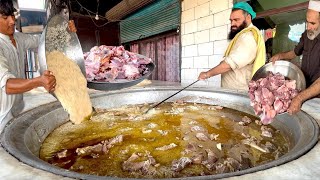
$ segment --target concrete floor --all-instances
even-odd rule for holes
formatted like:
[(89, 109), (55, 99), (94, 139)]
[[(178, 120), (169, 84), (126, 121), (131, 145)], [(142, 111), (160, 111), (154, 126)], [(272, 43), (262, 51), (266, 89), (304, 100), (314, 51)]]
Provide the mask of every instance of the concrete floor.
[[(306, 154), (299, 158), (295, 160), (280, 166), (271, 168), (266, 170), (240, 176), (229, 178), (227, 179), (268, 179), (272, 180), (279, 179), (295, 179), (299, 180), (306, 179), (320, 179), (320, 143), (318, 142), (313, 149), (312, 149)], [(0, 171), (0, 179), (25, 179), (29, 180), (46, 179), (71, 179), (69, 178), (63, 177), (49, 173), (45, 171), (33, 168), (25, 164), (20, 162), (12, 156), (5, 151), (1, 146), (0, 149), (0, 162), (1, 166)], [(40, 89), (31, 91), (25, 94), (25, 98), (26, 106), (24, 112), (40, 105), (52, 102), (57, 100), (51, 95), (47, 93)], [(314, 99), (308, 101), (303, 104), (302, 110), (317, 120), (318, 124), (320, 124), (320, 99)], [(146, 86), (163, 86), (178, 85), (175, 83), (152, 82), (153, 83)], [(101, 91), (90, 90), (90, 93), (98, 94), (100, 93), (105, 93)], [(193, 87), (197, 87), (197, 84), (193, 86)]]

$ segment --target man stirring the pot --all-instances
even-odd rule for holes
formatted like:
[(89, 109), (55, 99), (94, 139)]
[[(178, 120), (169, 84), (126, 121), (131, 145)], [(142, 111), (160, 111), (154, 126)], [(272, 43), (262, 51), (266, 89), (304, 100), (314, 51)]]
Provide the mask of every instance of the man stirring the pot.
[[(40, 76), (33, 79), (25, 79), (25, 58), (26, 50), (30, 48), (38, 48), (40, 37), (35, 35), (31, 35), (15, 32), (15, 14), (14, 16), (15, 9), (12, 0), (0, 0), (0, 89), (0, 99), (1, 103), (0, 114), (0, 133), (8, 120), (20, 113), (24, 106), (23, 99), (23, 93), (38, 87), (44, 87), (49, 92), (54, 92), (56, 81), (54, 75), (50, 71), (46, 71)], [(70, 23), (69, 27), (70, 31), (75, 32), (76, 30), (74, 23)]]
[(307, 88), (298, 94), (292, 101), (288, 110), (289, 114), (293, 114), (300, 111), (303, 102), (316, 96), (320, 97), (320, 34), (320, 1), (310, 1), (306, 16), (307, 29), (302, 35), (298, 44), (294, 50), (277, 54), (272, 57), (270, 61), (274, 62), (278, 60), (289, 60), (293, 59), (297, 56), (303, 55), (301, 69), (303, 71), (306, 81)]
[(221, 74), (222, 78), (222, 87), (226, 88), (248, 90), (248, 86), (249, 82), (255, 71), (265, 64), (266, 57), (265, 46), (264, 40), (259, 30), (252, 23), (252, 19), (256, 18), (256, 14), (248, 3), (244, 2), (239, 2), (234, 4), (230, 17), (231, 27), (228, 39), (231, 40), (228, 47), (226, 51), (223, 59), (220, 64), (206, 72), (201, 72), (198, 78), (201, 80), (209, 78), (216, 75)]

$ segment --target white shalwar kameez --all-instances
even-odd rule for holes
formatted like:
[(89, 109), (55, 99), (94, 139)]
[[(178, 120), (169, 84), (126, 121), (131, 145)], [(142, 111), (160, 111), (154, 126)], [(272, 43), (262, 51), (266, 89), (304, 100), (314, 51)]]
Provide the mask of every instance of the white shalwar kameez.
[(26, 60), (25, 59), (27, 50), (33, 48), (37, 48), (39, 43), (39, 35), (30, 35), (17, 32), (13, 35), (16, 42), (17, 49), (13, 44), (8, 36), (0, 33), (0, 91), (1, 89), (0, 96), (0, 102), (1, 100), (0, 109), (0, 133), (8, 121), (13, 117), (19, 114), (24, 107), (23, 96), (22, 94), (16, 94), (8, 95), (6, 92), (6, 83), (8, 79), (13, 78), (25, 78), (25, 64)]

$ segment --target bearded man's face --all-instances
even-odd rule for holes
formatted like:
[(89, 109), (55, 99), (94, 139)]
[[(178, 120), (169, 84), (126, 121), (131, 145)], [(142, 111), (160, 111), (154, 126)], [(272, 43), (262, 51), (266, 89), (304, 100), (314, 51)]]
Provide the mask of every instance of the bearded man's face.
[(231, 26), (229, 36), (228, 34), (228, 39), (230, 40), (234, 38), (238, 32), (239, 33), (242, 30), (247, 27), (248, 23), (247, 24), (246, 18), (250, 15), (244, 11), (240, 9), (236, 9), (238, 10), (233, 10), (230, 15), (230, 22)]
[(245, 28), (247, 27), (247, 25), (246, 21), (244, 21), (238, 26), (235, 25), (231, 26), (230, 31), (228, 37), (229, 40), (231, 40), (241, 31)]
[(320, 33), (320, 21), (319, 12), (314, 11), (312, 10), (308, 10), (307, 13), (306, 21), (307, 25), (307, 35), (310, 40), (312, 40), (316, 38)]
[(314, 40), (320, 33), (320, 26), (319, 26), (315, 29), (313, 30), (309, 29), (311, 30), (307, 30), (307, 36), (310, 40)]

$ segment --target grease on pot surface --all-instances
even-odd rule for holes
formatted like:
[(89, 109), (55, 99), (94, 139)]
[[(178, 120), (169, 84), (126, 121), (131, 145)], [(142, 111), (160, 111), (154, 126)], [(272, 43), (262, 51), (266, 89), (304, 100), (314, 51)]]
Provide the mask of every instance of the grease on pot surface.
[(262, 126), (259, 121), (253, 116), (234, 110), (211, 105), (187, 103), (164, 103), (152, 113), (141, 116), (141, 112), (151, 106), (147, 104), (125, 106), (118, 108), (97, 110), (97, 114), (93, 116), (91, 121), (87, 121), (77, 125), (73, 125), (69, 122), (57, 128), (47, 138), (40, 149), (40, 158), (54, 165), (76, 172), (104, 176), (140, 178), (163, 178), (197, 176), (238, 171), (269, 162), (278, 158), (289, 151), (290, 144), (282, 134), (271, 126)]

